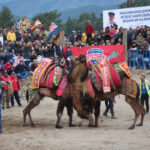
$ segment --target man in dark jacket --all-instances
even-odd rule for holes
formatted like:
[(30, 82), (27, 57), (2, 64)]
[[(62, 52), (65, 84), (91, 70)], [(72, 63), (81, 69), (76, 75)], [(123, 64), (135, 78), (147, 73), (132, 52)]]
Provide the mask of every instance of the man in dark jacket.
[(20, 61), (20, 64), (15, 67), (15, 72), (17, 75), (17, 77), (22, 79), (27, 77), (29, 73), (29, 68), (25, 65), (24, 65), (23, 61)]
[(16, 29), (15, 36), (16, 34), (16, 41), (21, 41), (22, 36), (19, 32), (19, 29)]

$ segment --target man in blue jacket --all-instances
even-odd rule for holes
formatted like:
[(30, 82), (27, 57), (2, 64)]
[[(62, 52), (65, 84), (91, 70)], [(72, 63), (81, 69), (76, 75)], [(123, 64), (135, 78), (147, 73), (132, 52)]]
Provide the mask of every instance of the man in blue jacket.
[(27, 77), (29, 73), (29, 68), (22, 62), (24, 61), (20, 61), (20, 64), (15, 67), (15, 73), (16, 73), (18, 78), (26, 78)]
[(2, 118), (1, 113), (1, 106), (2, 94), (3, 88), (8, 84), (6, 82), (2, 81), (0, 81), (0, 135), (2, 132), (2, 127), (1, 122)]

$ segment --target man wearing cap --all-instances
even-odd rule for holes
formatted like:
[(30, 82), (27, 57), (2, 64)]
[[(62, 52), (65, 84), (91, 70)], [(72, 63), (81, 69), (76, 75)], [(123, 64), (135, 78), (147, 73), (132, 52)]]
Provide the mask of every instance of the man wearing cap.
[[(2, 109), (5, 109), (5, 101), (6, 103), (6, 107), (9, 108), (10, 108), (9, 101), (10, 101), (10, 97), (8, 91), (8, 85), (6, 85), (3, 91), (2, 98)], [(10, 77), (9, 77), (7, 72), (5, 69), (4, 74), (1, 79), (7, 83), (10, 81)]]
[(10, 78), (11, 83), (12, 81), (12, 85), (14, 93), (14, 94), (11, 98), (11, 106), (14, 107), (14, 96), (15, 98), (17, 103), (19, 107), (23, 106), (21, 104), (19, 95), (18, 90), (20, 90), (20, 87), (19, 82), (17, 76), (16, 77), (15, 72), (12, 72)]
[(140, 93), (141, 103), (144, 107), (144, 101), (146, 105), (146, 113), (150, 112), (149, 111), (149, 101), (150, 91), (148, 83), (148, 80), (145, 79), (145, 74), (143, 74), (141, 75), (140, 86)]
[(2, 119), (1, 112), (1, 102), (2, 98), (3, 88), (8, 84), (6, 82), (2, 81), (0, 81), (0, 133), (2, 133), (2, 129), (1, 120)]
[(114, 18), (115, 14), (114, 12), (110, 12), (108, 13), (109, 17), (109, 23), (107, 25), (110, 29), (110, 30), (114, 28), (114, 26), (117, 30), (118, 28), (118, 27), (117, 23), (114, 22)]

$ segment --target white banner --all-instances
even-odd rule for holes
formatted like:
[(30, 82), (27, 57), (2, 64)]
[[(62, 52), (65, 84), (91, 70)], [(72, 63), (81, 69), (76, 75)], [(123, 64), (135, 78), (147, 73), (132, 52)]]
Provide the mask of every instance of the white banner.
[(118, 28), (122, 27), (125, 28), (136, 28), (138, 26), (146, 26), (144, 25), (150, 26), (150, 6), (145, 6), (147, 7), (141, 7), (127, 8), (123, 9), (107, 10), (103, 11), (103, 26), (104, 30), (108, 25), (110, 27), (108, 28), (113, 28), (115, 25)]

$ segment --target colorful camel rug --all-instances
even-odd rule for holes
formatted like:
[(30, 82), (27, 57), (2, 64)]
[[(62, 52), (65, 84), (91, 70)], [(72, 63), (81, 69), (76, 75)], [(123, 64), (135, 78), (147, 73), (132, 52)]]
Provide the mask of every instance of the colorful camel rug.
[(32, 82), (30, 86), (31, 89), (38, 89), (39, 87), (40, 81), (43, 75), (47, 69), (52, 63), (52, 60), (47, 58), (45, 59), (42, 60), (42, 61), (37, 68), (36, 68), (32, 78)]

